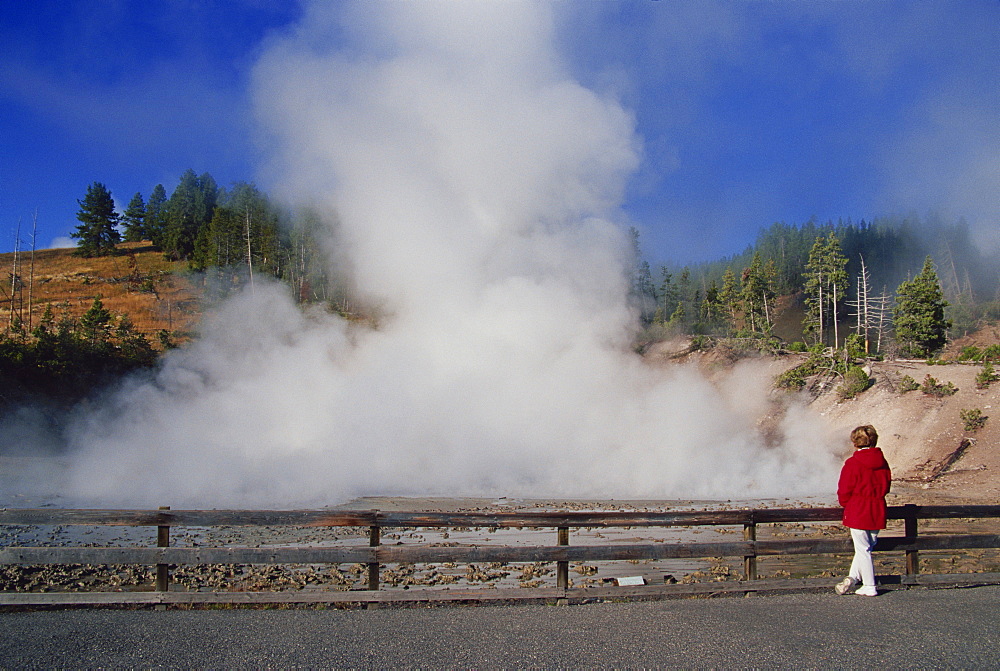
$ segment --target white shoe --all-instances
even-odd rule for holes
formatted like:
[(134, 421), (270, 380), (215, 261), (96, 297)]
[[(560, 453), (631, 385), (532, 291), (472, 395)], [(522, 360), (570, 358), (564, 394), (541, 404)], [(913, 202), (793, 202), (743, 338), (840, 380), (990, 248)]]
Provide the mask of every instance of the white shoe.
[(875, 586), (863, 586), (854, 592), (856, 595), (867, 596), (871, 597), (878, 596), (878, 593)]
[(857, 584), (857, 580), (851, 577), (846, 577), (835, 586), (835, 590), (838, 595), (845, 595)]

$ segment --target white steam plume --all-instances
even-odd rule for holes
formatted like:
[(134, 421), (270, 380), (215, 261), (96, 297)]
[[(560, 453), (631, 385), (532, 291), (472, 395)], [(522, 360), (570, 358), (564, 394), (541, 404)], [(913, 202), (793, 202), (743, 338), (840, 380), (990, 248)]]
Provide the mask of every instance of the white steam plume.
[[(318, 1), (294, 31), (269, 44), (256, 71), (256, 94), (262, 119), (276, 141), (275, 170), (287, 195), (315, 200), (339, 218), (338, 244), (349, 249), (358, 289), (386, 315), (376, 331), (320, 313), (304, 314), (276, 286), (234, 299), (209, 319), (197, 344), (168, 358), (155, 383), (135, 383), (73, 428), (74, 459), (68, 493), (73, 500), (136, 505), (253, 506), (323, 505), (366, 494), (663, 497), (693, 496), (738, 497), (826, 492), (836, 467), (827, 449), (801, 428), (785, 446), (768, 447), (756, 428), (769, 380), (747, 374), (738, 390), (720, 390), (691, 368), (652, 369), (628, 350), (634, 316), (626, 309), (628, 244), (616, 219), (624, 181), (637, 164), (638, 145), (629, 113), (572, 80), (555, 52), (551, 6), (531, 3), (359, 3), (333, 11)], [(789, 437), (806, 422), (790, 422), (784, 433)]]

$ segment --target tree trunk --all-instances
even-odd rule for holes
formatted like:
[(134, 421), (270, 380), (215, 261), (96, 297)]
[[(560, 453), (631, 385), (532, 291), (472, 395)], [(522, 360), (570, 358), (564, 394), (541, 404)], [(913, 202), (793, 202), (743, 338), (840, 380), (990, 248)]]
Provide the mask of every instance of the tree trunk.
[(28, 298), (28, 311), (27, 328), (30, 333), (32, 328), (33, 314), (33, 285), (34, 261), (36, 245), (37, 229), (37, 208), (33, 218), (32, 241), (29, 269)]
[(832, 292), (833, 296), (832, 303), (832, 317), (834, 333), (834, 350), (839, 349), (839, 329), (838, 324), (837, 301), (837, 286), (835, 282), (832, 285)]

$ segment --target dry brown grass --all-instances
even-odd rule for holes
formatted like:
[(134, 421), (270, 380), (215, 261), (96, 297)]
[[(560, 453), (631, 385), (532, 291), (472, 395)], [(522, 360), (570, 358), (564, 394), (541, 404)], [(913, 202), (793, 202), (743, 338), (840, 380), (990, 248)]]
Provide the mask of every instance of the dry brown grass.
[(27, 323), (36, 325), (49, 304), (57, 319), (66, 314), (77, 319), (91, 306), (95, 297), (101, 296), (105, 307), (114, 314), (127, 315), (138, 329), (156, 345), (156, 334), (163, 329), (176, 334), (183, 334), (192, 328), (199, 317), (201, 290), (193, 276), (187, 272), (186, 262), (170, 262), (147, 242), (119, 244), (120, 254), (116, 256), (85, 258), (74, 255), (74, 249), (36, 250), (34, 254), (33, 286), (29, 305), (30, 252), (21, 252), (18, 271), (22, 284), (11, 299), (14, 253), (0, 254), (0, 328), (6, 329), (10, 323), (11, 308)]

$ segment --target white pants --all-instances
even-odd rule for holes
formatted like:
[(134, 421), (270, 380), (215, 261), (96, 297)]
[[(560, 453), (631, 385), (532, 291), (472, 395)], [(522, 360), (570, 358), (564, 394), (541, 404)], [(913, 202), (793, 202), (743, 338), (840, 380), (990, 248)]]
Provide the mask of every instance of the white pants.
[(878, 531), (861, 530), (851, 528), (850, 530), (855, 552), (851, 566), (849, 576), (860, 582), (865, 586), (875, 586), (875, 576), (872, 555), (872, 551), (876, 544)]

